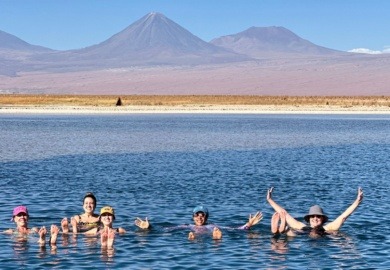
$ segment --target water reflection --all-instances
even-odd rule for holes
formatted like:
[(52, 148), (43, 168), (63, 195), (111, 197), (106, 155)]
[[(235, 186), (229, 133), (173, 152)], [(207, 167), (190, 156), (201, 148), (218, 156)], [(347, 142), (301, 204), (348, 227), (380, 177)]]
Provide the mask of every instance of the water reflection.
[[(289, 251), (287, 237), (282, 237), (276, 236), (271, 238), (271, 250), (279, 254), (285, 254)], [(280, 259), (280, 257), (276, 257), (279, 259)]]
[(56, 239), (60, 238), (61, 240), (61, 245), (64, 247), (69, 247), (67, 246), (76, 247), (77, 245), (77, 235), (72, 233), (73, 234), (63, 233), (61, 236), (63, 237), (59, 237)]
[(11, 240), (12, 242), (13, 255), (17, 263), (21, 265), (25, 265), (28, 260), (29, 256), (28, 252), (27, 251), (29, 250), (30, 246), (27, 235), (23, 235), (17, 234), (13, 236)]
[[(29, 258), (33, 253), (38, 259), (43, 259), (47, 257), (48, 253), (46, 246), (40, 246), (37, 242), (37, 237), (33, 235), (29, 234), (15, 233), (11, 235), (10, 239), (14, 257), (19, 264), (24, 265), (29, 262)], [(49, 248), (50, 254), (56, 254), (56, 246), (51, 246), (49, 243)]]
[(110, 263), (114, 262), (115, 248), (111, 248), (103, 247), (101, 249), (101, 258), (104, 263)]

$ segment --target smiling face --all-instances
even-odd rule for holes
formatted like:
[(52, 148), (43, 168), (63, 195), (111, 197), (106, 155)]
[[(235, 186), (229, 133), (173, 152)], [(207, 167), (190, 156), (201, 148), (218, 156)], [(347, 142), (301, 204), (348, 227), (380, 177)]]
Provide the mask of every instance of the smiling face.
[(84, 199), (83, 208), (86, 214), (92, 214), (94, 211), (96, 206), (95, 203), (94, 199), (90, 197), (87, 197)]
[(104, 213), (100, 215), (100, 219), (101, 223), (105, 226), (103, 227), (110, 227), (111, 229), (114, 218), (114, 216), (112, 214), (108, 213)]
[(206, 222), (207, 221), (205, 213), (201, 212), (198, 212), (193, 215), (193, 220), (196, 226), (203, 226)]
[(310, 227), (315, 228), (313, 227), (321, 226), (323, 223), (324, 217), (320, 215), (313, 215), (309, 216), (309, 219)]
[(14, 221), (15, 222), (17, 227), (20, 228), (27, 228), (28, 220), (28, 215), (25, 213), (21, 212), (19, 213), (13, 217)]

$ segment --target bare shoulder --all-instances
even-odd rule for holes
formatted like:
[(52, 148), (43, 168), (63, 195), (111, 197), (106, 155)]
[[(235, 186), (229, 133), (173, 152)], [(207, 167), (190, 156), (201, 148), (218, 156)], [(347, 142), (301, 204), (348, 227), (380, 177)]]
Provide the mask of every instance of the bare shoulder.
[(118, 229), (118, 233), (122, 234), (127, 232), (126, 231), (124, 228), (120, 227)]
[(76, 215), (72, 217), (78, 224), (81, 220), (81, 216), (83, 215)]

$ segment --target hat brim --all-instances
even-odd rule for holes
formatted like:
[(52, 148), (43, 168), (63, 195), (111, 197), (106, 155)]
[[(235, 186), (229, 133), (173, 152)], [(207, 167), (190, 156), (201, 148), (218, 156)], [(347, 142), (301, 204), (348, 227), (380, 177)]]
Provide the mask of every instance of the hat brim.
[(308, 224), (310, 221), (310, 216), (317, 215), (322, 216), (323, 218), (323, 223), (326, 223), (328, 221), (328, 217), (326, 215), (316, 214), (309, 214), (311, 215), (306, 215), (304, 218), (304, 219)]
[(115, 221), (115, 215), (113, 213), (109, 212), (104, 212), (100, 214), (99, 218), (102, 218), (100, 217), (104, 214), (109, 214), (113, 216), (113, 217)]
[(29, 214), (23, 211), (21, 211), (12, 216), (11, 221), (14, 221), (15, 216), (16, 216), (21, 213), (27, 214), (26, 215), (28, 218), (29, 216)]

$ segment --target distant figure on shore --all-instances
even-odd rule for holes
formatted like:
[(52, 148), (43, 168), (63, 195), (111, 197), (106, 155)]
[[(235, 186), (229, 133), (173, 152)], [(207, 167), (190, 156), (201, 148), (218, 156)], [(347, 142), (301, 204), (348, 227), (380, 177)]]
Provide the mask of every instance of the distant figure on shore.
[(122, 106), (123, 105), (122, 101), (120, 97), (118, 97), (118, 99), (116, 103), (116, 106)]
[[(273, 234), (282, 233), (287, 233), (287, 235), (292, 236), (296, 235), (295, 231), (308, 232), (311, 236), (318, 235), (322, 235), (339, 230), (346, 220), (356, 209), (359, 205), (363, 199), (363, 191), (359, 186), (357, 197), (355, 201), (338, 217), (333, 221), (325, 225), (324, 224), (328, 221), (328, 217), (324, 213), (321, 207), (317, 205), (310, 207), (308, 214), (304, 216), (304, 220), (309, 224), (307, 225), (297, 220), (290, 215), (285, 209), (280, 206), (272, 199), (273, 186), (267, 191), (267, 200), (276, 212), (273, 217), (271, 221), (271, 230)], [(279, 218), (280, 220), (280, 225), (278, 229), (278, 226)], [(287, 222), (288, 228), (284, 227)]]
[[(222, 238), (222, 233), (219, 226), (212, 224), (207, 224), (207, 220), (209, 216), (209, 213), (207, 208), (203, 206), (198, 206), (193, 209), (192, 215), (194, 223), (195, 224), (181, 225), (169, 229), (190, 229), (191, 231), (188, 236), (188, 240), (193, 240), (196, 238), (196, 234), (200, 234), (211, 233), (214, 240), (218, 240)], [(235, 229), (248, 229), (253, 226), (257, 224), (262, 218), (262, 213), (258, 212), (253, 216), (249, 215), (249, 221), (242, 226)], [(147, 219), (143, 220), (138, 217), (135, 221), (135, 225), (143, 229), (146, 229), (150, 227), (150, 225)]]

